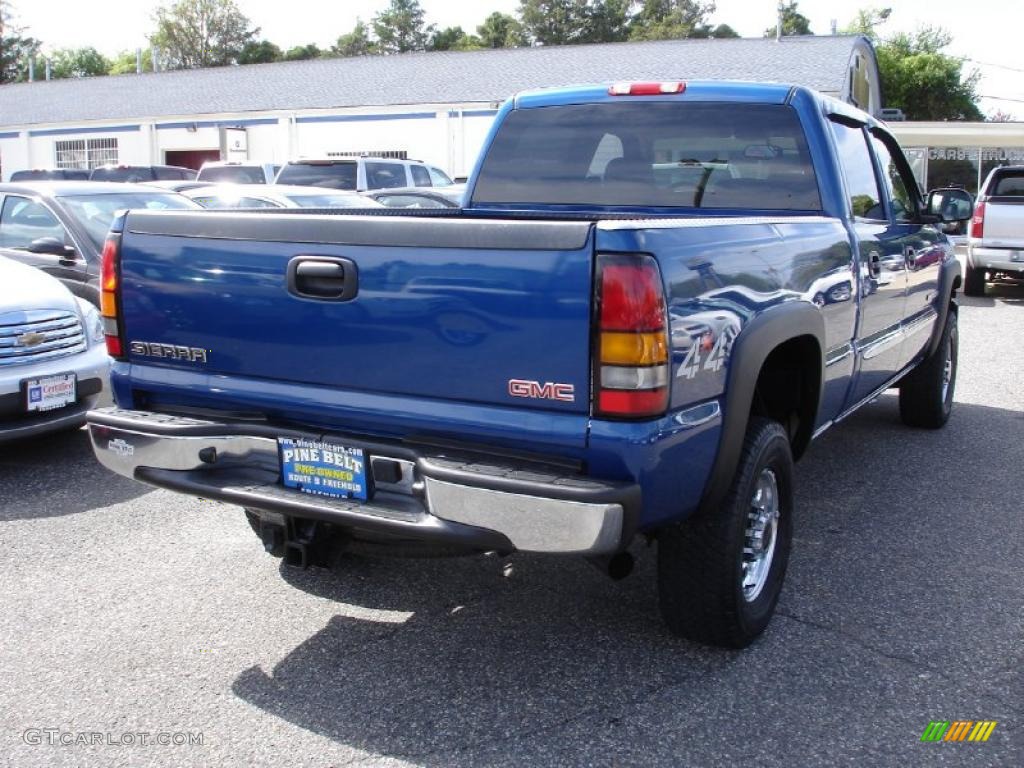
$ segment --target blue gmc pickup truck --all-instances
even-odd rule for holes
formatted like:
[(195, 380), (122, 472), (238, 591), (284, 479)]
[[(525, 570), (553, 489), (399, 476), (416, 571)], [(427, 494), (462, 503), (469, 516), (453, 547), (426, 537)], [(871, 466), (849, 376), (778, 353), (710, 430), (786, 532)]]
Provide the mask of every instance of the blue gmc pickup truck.
[(743, 647), (764, 630), (776, 606), (789, 556), (793, 524), (793, 465), (815, 437), (891, 386), (898, 387), (901, 418), (914, 427), (939, 428), (949, 417), (956, 374), (958, 263), (892, 135), (867, 114), (803, 88), (772, 84), (657, 82), (526, 92), (505, 103), (469, 182), (465, 209), (437, 211), (131, 212), (116, 220), (103, 251), (102, 298), (117, 407), (90, 412), (90, 433), (98, 460), (114, 471), (155, 486), (240, 505), (268, 551), (295, 565), (325, 564), (349, 549), (410, 553), (535, 552), (582, 554), (621, 577), (632, 567), (628, 547), (638, 535), (657, 542), (659, 603), (671, 631), (709, 644)]

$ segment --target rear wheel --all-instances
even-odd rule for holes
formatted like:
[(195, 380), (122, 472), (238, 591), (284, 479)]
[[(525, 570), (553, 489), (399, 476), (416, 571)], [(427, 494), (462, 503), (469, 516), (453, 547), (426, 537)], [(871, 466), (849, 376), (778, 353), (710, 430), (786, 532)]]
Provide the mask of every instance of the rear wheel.
[(956, 311), (951, 307), (948, 312), (940, 343), (934, 352), (899, 382), (899, 401), (901, 420), (909, 426), (936, 429), (945, 425), (951, 412), (956, 381), (958, 357), (958, 320)]
[(779, 423), (761, 418), (751, 418), (740, 460), (729, 494), (717, 510), (702, 512), (658, 532), (658, 582), (661, 613), (672, 633), (707, 644), (736, 648), (748, 645), (766, 628), (774, 611), (781, 590), (790, 551), (792, 532), (792, 484), (793, 464), (787, 432)]
[(983, 296), (985, 291), (985, 270), (967, 266), (965, 272), (963, 288), (965, 295), (975, 297)]

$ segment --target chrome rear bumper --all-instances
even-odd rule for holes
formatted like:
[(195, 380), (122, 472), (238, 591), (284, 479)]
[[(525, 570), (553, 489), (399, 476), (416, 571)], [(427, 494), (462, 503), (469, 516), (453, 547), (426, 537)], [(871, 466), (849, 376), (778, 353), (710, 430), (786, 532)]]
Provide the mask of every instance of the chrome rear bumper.
[[(639, 510), (640, 495), (638, 486), (598, 481), (560, 469), (520, 463), (501, 463), (449, 453), (425, 453), (404, 444), (377, 444), (346, 436), (333, 436), (257, 423), (216, 421), (107, 407), (88, 413), (89, 432), (97, 459), (113, 472), (161, 487), (265, 511), (328, 522), (354, 530), (410, 540), (433, 541), (484, 550), (593, 554), (615, 553), (628, 545)], [(309, 495), (280, 485), (277, 437), (301, 437), (363, 447), (369, 457), (389, 463), (389, 482), (375, 479), (375, 491), (369, 502)]]
[[(985, 247), (974, 245), (970, 245), (968, 249), (968, 264), (972, 267), (998, 272), (1011, 272), (1024, 273), (1024, 248), (1020, 249)], [(1012, 258), (1015, 253), (1017, 258)]]

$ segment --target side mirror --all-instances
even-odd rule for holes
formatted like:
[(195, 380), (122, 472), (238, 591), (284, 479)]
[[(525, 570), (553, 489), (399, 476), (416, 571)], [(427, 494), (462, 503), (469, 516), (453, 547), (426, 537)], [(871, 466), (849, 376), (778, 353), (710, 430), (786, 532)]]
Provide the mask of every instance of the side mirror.
[(959, 223), (964, 222), (971, 218), (973, 212), (974, 198), (965, 190), (957, 188), (941, 188), (929, 191), (927, 202), (927, 214), (936, 217), (937, 221), (945, 223)]
[(73, 263), (78, 259), (74, 248), (67, 246), (58, 238), (46, 237), (48, 238), (38, 238), (30, 243), (26, 250), (30, 253), (43, 253), (52, 256), (59, 256), (61, 262)]

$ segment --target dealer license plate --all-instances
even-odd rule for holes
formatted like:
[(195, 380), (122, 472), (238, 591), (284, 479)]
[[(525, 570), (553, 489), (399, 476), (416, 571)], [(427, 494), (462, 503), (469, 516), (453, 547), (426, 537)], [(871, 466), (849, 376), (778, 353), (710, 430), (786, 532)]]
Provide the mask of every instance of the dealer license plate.
[(64, 407), (75, 402), (77, 398), (76, 385), (76, 377), (75, 373), (70, 373), (23, 380), (22, 384), (25, 395), (25, 407), (27, 412), (40, 411), (49, 411)]
[(327, 442), (288, 438), (278, 438), (282, 482), (285, 486), (316, 495), (364, 500), (368, 499), (366, 474), (366, 457), (363, 449), (350, 447)]

